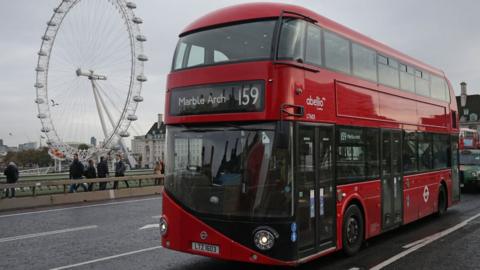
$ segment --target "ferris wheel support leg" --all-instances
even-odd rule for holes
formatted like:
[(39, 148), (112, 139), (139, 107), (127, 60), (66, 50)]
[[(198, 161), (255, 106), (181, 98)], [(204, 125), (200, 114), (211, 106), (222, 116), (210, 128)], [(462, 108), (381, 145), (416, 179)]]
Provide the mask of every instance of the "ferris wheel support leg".
[(108, 134), (103, 114), (101, 110), (99, 98), (99, 95), (96, 88), (95, 84), (93, 80), (91, 80), (92, 87), (94, 95), (96, 105), (99, 116), (101, 123), (102, 128), (105, 138), (107, 138)]
[[(97, 87), (96, 87), (94, 82), (92, 79), (92, 84), (94, 91), (95, 94), (96, 92), (96, 100), (98, 96), (98, 99), (106, 114), (113, 129), (115, 129), (115, 123), (112, 116), (109, 111), (104, 100), (98, 91)], [(128, 150), (122, 138), (120, 138), (119, 143), (122, 149), (125, 154), (129, 164), (133, 168), (137, 165), (136, 161)]]

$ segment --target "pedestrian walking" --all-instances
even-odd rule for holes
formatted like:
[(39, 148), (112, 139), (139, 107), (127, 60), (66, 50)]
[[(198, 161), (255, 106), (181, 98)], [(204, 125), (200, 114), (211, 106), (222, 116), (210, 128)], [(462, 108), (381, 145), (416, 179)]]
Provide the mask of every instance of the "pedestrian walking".
[(162, 181), (161, 180), (164, 174), (164, 168), (163, 161), (157, 161), (154, 168), (154, 174), (157, 175), (162, 176), (160, 177), (155, 179), (155, 184), (157, 185), (161, 184)]
[[(94, 161), (91, 159), (88, 160), (88, 165), (84, 173), (85, 177), (88, 179), (92, 179), (97, 178), (97, 171), (94, 165)], [(88, 183), (88, 191), (92, 191), (95, 183), (91, 182), (93, 183)]]
[[(70, 166), (69, 174), (69, 178), (75, 180), (83, 179), (84, 169), (84, 165), (80, 162), (78, 158), (78, 154), (74, 153), (74, 159)], [(79, 184), (71, 184), (70, 187), (69, 192), (72, 193), (77, 191)], [(80, 183), (85, 192), (86, 190), (87, 192), (88, 188), (84, 183)]]
[[(15, 163), (11, 161), (4, 171), (4, 176), (5, 174), (6, 178), (8, 184), (12, 184), (17, 182), (19, 177), (19, 172), (17, 167)], [(5, 192), (6, 192), (6, 197), (10, 197), (11, 198), (15, 197), (15, 188), (7, 188)]]
[[(100, 156), (100, 161), (98, 165), (97, 166), (97, 177), (100, 178), (105, 178), (109, 176), (109, 170), (108, 165), (106, 159), (102, 156), (101, 158)], [(99, 189), (101, 190), (105, 190), (107, 185), (107, 182), (100, 182), (99, 185)]]
[[(117, 155), (117, 160), (115, 164), (115, 177), (121, 177), (125, 176), (126, 166), (122, 159), (121, 155)], [(114, 184), (113, 189), (118, 189), (118, 181), (114, 181)], [(127, 188), (129, 188), (129, 184), (126, 180), (124, 181)]]

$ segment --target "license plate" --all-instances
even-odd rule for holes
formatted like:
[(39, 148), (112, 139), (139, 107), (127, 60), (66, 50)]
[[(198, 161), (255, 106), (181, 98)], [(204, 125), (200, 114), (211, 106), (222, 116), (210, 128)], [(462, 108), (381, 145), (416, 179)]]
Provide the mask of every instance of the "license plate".
[(212, 245), (203, 243), (193, 242), (192, 243), (192, 250), (205, 252), (208, 253), (215, 254), (219, 254), (219, 246), (217, 245)]

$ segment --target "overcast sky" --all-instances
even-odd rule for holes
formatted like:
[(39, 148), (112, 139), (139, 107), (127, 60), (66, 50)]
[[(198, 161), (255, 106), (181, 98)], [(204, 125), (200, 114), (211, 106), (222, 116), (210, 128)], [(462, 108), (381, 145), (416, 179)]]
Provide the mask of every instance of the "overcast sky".
[[(444, 71), (458, 94), (460, 81), (467, 81), (469, 93), (480, 94), (480, 1), (470, 0), (451, 1), (447, 0), (409, 0), (397, 1), (375, 0), (319, 0), (305, 1), (279, 1), (301, 5), (388, 45), (398, 50)], [(41, 125), (36, 117), (35, 94), (35, 69), (40, 43), (40, 38), (45, 30), (46, 22), (52, 14), (52, 9), (59, 4), (60, 0), (21, 0), (9, 1), (3, 0), (0, 14), (3, 22), (0, 26), (0, 136), (8, 146), (15, 146), (20, 143), (39, 140)], [(149, 79), (143, 89), (144, 102), (140, 104), (138, 111), (138, 129), (143, 133), (155, 121), (158, 113), (163, 113), (166, 75), (169, 71), (172, 56), (179, 32), (192, 21), (209, 12), (225, 6), (252, 1), (232, 0), (177, 0), (173, 1), (145, 0), (137, 0), (136, 15), (144, 19), (142, 30), (149, 40), (145, 45), (145, 52), (150, 59), (145, 68), (145, 74)]]

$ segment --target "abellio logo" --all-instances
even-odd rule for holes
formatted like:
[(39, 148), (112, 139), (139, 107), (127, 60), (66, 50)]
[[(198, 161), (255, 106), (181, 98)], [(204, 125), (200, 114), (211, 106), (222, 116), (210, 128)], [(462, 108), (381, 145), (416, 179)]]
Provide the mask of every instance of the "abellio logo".
[(326, 98), (325, 97), (321, 97), (317, 96), (314, 98), (311, 97), (313, 96), (309, 96), (306, 100), (306, 104), (309, 106), (315, 106), (317, 110), (319, 110), (323, 111), (324, 104), (326, 100)]

